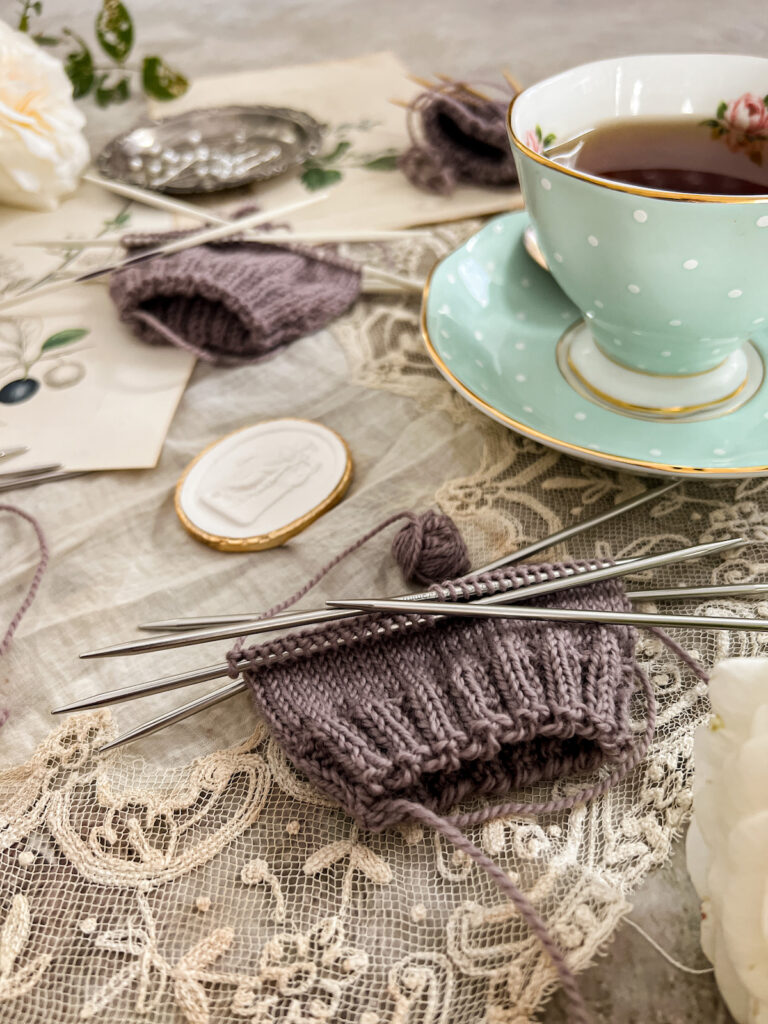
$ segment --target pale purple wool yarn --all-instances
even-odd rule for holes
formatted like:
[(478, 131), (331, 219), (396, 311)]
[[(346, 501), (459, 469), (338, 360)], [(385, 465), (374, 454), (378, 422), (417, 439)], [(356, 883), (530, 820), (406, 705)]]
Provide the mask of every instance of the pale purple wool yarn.
[[(575, 976), (541, 916), (509, 876), (461, 831), (498, 816), (552, 814), (597, 797), (614, 786), (644, 759), (654, 734), (656, 710), (653, 688), (634, 658), (635, 631), (627, 627), (579, 623), (415, 617), (403, 615), (362, 615), (250, 647), (240, 640), (228, 654), (231, 676), (241, 675), (250, 687), (255, 704), (289, 757), (319, 789), (337, 801), (362, 826), (376, 831), (411, 819), (435, 829), (482, 867), (512, 902), (549, 955), (572, 1006), (572, 1024), (588, 1024), (589, 1018)], [(393, 543), (393, 552), (409, 577), (428, 584), (442, 601), (469, 597), (468, 584), (480, 580), (493, 590), (516, 588), (559, 576), (564, 569), (586, 568), (588, 563), (506, 567), (480, 576), (460, 577), (440, 585), (433, 582), (447, 565), (467, 565), (468, 557), (458, 530), (449, 518), (430, 511), (418, 517), (408, 512), (389, 517), (328, 564), (296, 595), (264, 614), (270, 615), (294, 602), (345, 556), (397, 519), (408, 519)], [(505, 797), (520, 788), (603, 768), (610, 771), (580, 791), (540, 803), (510, 800), (451, 815), (458, 801)], [(537, 602), (550, 607), (624, 611), (632, 608), (618, 579), (552, 593)], [(638, 686), (646, 701), (646, 725), (639, 735), (633, 730), (629, 707)], [(652, 630), (704, 680), (707, 673), (660, 630)]]
[[(653, 692), (634, 661), (635, 632), (627, 627), (503, 620), (429, 620), (417, 625), (404, 616), (362, 616), (233, 652), (233, 672), (241, 672), (252, 691), (254, 702), (291, 760), (325, 793), (340, 803), (363, 827), (377, 830), (412, 819), (437, 829), (484, 868), (513, 902), (550, 955), (574, 1007), (572, 1022), (589, 1020), (574, 976), (538, 913), (505, 873), (459, 830), (501, 814), (527, 814), (561, 810), (605, 791), (644, 757), (654, 729)], [(445, 818), (458, 801), (487, 796), (503, 797), (517, 788), (603, 767), (612, 766), (612, 774), (586, 791), (542, 805), (514, 802)], [(549, 595), (547, 606), (627, 610), (630, 606), (619, 581), (608, 581)], [(534, 577), (554, 578), (556, 566), (507, 568), (482, 577), (487, 582), (506, 580), (517, 588)], [(633, 734), (629, 710), (638, 677), (648, 702), (647, 728), (640, 738)], [(442, 599), (460, 598), (467, 580), (434, 588)], [(259, 666), (264, 657), (276, 659), (267, 670)]]
[(403, 573), (405, 579), (427, 585), (440, 580), (456, 578), (469, 572), (470, 562), (466, 544), (451, 517), (429, 510), (421, 515), (408, 513), (408, 521), (394, 537), (392, 545), (392, 553)]
[[(201, 360), (226, 365), (238, 365), (260, 360), (280, 346), (319, 330), (348, 309), (359, 295), (361, 282), (360, 271), (353, 263), (328, 252), (291, 245), (241, 244), (230, 242), (196, 247), (159, 259), (150, 260), (112, 274), (109, 291), (122, 320), (130, 325), (141, 339), (150, 344), (173, 344), (196, 354)], [(135, 248), (153, 245), (183, 233), (135, 236)]]
[(450, 195), (459, 184), (487, 187), (511, 187), (517, 185), (517, 175), (506, 131), (506, 113), (510, 98), (481, 100), (452, 85), (425, 92), (418, 96), (409, 110), (408, 127), (412, 146), (398, 158), (398, 167), (413, 185), (431, 193)]

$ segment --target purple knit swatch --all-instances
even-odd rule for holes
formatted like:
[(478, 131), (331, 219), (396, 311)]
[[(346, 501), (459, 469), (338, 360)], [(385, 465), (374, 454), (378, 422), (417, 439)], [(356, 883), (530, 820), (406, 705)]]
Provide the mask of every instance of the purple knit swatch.
[[(409, 130), (413, 145), (398, 159), (398, 166), (412, 184), (427, 191), (445, 195), (451, 194), (458, 184), (506, 187), (517, 185), (517, 175), (506, 132), (506, 115), (509, 99), (480, 101), (455, 86), (424, 92), (414, 102), (409, 120)], [(421, 141), (416, 137), (416, 122), (420, 129)]]
[[(630, 726), (629, 703), (635, 688), (634, 633), (629, 627), (492, 619), (444, 620), (402, 630), (403, 616), (363, 616), (242, 651), (247, 660), (287, 648), (316, 652), (274, 665), (267, 671), (246, 665), (242, 674), (251, 687), (256, 704), (291, 759), (323, 791), (337, 799), (365, 828), (380, 829), (404, 820), (403, 801), (415, 802), (441, 814), (468, 797), (504, 795), (517, 788), (621, 762), (634, 750), (635, 740)], [(610, 581), (552, 594), (545, 606), (629, 610), (620, 582)], [(386, 625), (386, 635), (359, 640), (373, 623)], [(321, 649), (326, 638), (334, 641), (330, 649)]]
[[(148, 344), (174, 344), (190, 351), (205, 361), (233, 365), (257, 361), (278, 347), (320, 329), (344, 312), (357, 298), (360, 288), (360, 272), (351, 263), (324, 252), (290, 247), (231, 242), (225, 244), (201, 246), (136, 265), (112, 274), (109, 291), (121, 318)], [(172, 236), (147, 236), (143, 244)]]
[[(511, 900), (548, 953), (571, 1003), (573, 1024), (588, 1024), (588, 1015), (573, 972), (536, 909), (510, 878), (460, 831), (498, 814), (533, 814), (561, 810), (606, 791), (645, 757), (655, 727), (655, 705), (652, 687), (634, 660), (635, 633), (630, 627), (523, 620), (433, 618), (403, 615), (364, 615), (232, 652), (259, 710), (288, 756), (320, 790), (334, 799), (363, 826), (376, 831), (410, 819), (435, 828), (482, 867)], [(609, 765), (611, 774), (581, 792), (540, 804), (512, 802), (446, 818), (457, 802), (480, 797), (502, 797), (519, 788), (595, 770)], [(546, 607), (625, 611), (631, 607), (620, 581), (612, 580), (556, 592), (538, 600)], [(533, 577), (545, 578), (566, 567), (583, 568), (581, 563), (506, 568), (481, 578), (515, 590)], [(629, 706), (639, 681), (647, 702), (647, 726), (639, 738), (632, 730)], [(469, 581), (463, 578), (435, 589), (443, 599), (461, 599)]]

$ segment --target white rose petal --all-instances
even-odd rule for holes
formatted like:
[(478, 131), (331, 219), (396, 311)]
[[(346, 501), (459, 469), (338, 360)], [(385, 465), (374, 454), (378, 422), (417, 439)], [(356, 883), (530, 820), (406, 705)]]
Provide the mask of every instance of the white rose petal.
[(25, 34), (14, 30), (0, 20), (0, 203), (37, 209), (55, 209), (61, 198), (77, 188), (79, 177), (89, 160), (88, 146), (82, 133), (85, 119), (73, 102), (71, 85), (60, 62), (42, 49)]
[(696, 731), (695, 742), (694, 814), (687, 840), (688, 869), (702, 902), (702, 948), (715, 967), (715, 975), (724, 999), (738, 1024), (768, 1024), (768, 658), (734, 658), (719, 663), (713, 671), (710, 684), (713, 718)]

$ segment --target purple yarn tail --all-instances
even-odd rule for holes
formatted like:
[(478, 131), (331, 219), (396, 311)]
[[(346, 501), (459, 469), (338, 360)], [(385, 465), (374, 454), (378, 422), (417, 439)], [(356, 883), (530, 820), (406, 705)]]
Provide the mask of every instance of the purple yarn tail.
[(674, 640), (663, 630), (659, 627), (651, 626), (648, 631), (662, 641), (668, 649), (680, 659), (685, 664), (704, 682), (709, 682), (709, 673), (678, 643)]
[(443, 817), (419, 804), (405, 801), (400, 806), (410, 818), (437, 830), (457, 848), (467, 854), (478, 864), (509, 898), (549, 956), (559, 976), (562, 987), (571, 1003), (570, 1021), (574, 1024), (589, 1024), (589, 1018), (577, 980), (544, 921), (527, 898), (500, 867), (468, 839), (461, 829), (481, 824), (493, 818), (511, 815), (538, 815), (566, 810), (596, 798), (614, 787), (633, 770), (646, 756), (655, 730), (656, 716), (656, 703), (653, 688), (646, 674), (639, 666), (635, 668), (648, 705), (646, 727), (643, 736), (617, 770), (600, 782), (568, 797), (539, 803), (513, 802), (493, 806), (465, 814)]
[(138, 309), (133, 313), (134, 319), (145, 324), (164, 338), (170, 343), (192, 354), (202, 361), (210, 363), (221, 362), (218, 358), (199, 346), (190, 343), (180, 335), (165, 324), (152, 314), (143, 309)]
[[(31, 524), (36, 534), (40, 552), (40, 559), (25, 597), (16, 613), (13, 617), (0, 643), (0, 657), (7, 653), (14, 634), (25, 614), (34, 600), (38, 590), (49, 560), (49, 549), (41, 525), (35, 517), (15, 506), (7, 504), (0, 504), (0, 510), (17, 515)], [(5, 720), (7, 715), (0, 721), (0, 726)]]
[[(271, 618), (295, 604), (326, 576), (330, 571), (344, 559), (362, 546), (369, 540), (393, 523), (405, 518), (410, 518), (413, 514), (403, 510), (388, 517), (376, 526), (360, 537), (323, 566), (300, 588), (289, 597), (270, 608), (257, 618), (262, 619)], [(227, 660), (230, 667), (229, 675), (236, 679), (240, 674), (239, 657), (245, 643), (246, 637), (239, 637), (227, 655)]]
[(570, 1024), (589, 1024), (590, 1019), (575, 976), (568, 965), (563, 954), (554, 941), (547, 926), (528, 899), (501, 868), (467, 838), (455, 825), (452, 819), (445, 818), (418, 804), (410, 803), (402, 805), (407, 810), (410, 818), (433, 828), (440, 833), (456, 847), (474, 860), (509, 898), (549, 956), (559, 976), (562, 987), (571, 1004)]

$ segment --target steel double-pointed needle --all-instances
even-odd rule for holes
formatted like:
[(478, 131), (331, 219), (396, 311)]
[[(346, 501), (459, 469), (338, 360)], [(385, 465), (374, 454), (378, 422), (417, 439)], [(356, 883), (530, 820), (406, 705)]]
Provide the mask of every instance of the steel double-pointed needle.
[[(768, 620), (748, 619), (738, 617), (677, 615), (654, 615), (630, 612), (604, 612), (593, 610), (537, 608), (481, 605), (479, 601), (470, 604), (455, 602), (419, 602), (410, 604), (406, 609), (397, 601), (359, 601), (354, 603), (357, 611), (388, 611), (408, 614), (409, 618), (402, 621), (403, 628), (416, 623), (424, 616), (451, 615), (542, 620), (547, 621), (634, 625), (643, 627), (665, 625), (670, 626), (693, 626), (697, 628), (742, 629), (768, 632)], [(248, 688), (245, 682), (237, 680), (209, 694), (164, 714), (120, 736), (101, 750), (112, 749), (175, 724)]]
[[(483, 605), (479, 602), (468, 603), (452, 602), (416, 602), (407, 609), (407, 614), (417, 614), (430, 617), (469, 617), (566, 622), (579, 622), (646, 627), (668, 626), (679, 627), (746, 630), (768, 632), (768, 620), (725, 616), (711, 616), (676, 614), (657, 614), (617, 611), (603, 611), (588, 609), (538, 608), (503, 605)], [(403, 615), (403, 609), (396, 602), (372, 599), (354, 599), (333, 603), (338, 606), (365, 612), (393, 612)]]
[[(370, 601), (386, 604), (387, 608), (375, 608), (376, 611), (391, 611), (390, 604), (394, 605), (394, 611), (408, 612), (415, 604), (436, 607), (438, 603), (453, 607), (485, 607), (496, 604), (507, 604), (518, 601), (531, 601), (545, 594), (553, 594), (561, 590), (585, 586), (605, 580), (612, 580), (628, 573), (682, 561), (736, 548), (746, 543), (743, 538), (738, 537), (725, 541), (715, 541), (709, 544), (697, 544), (691, 547), (635, 559), (622, 565), (605, 565), (600, 568), (580, 573), (577, 578), (553, 580), (514, 590), (491, 594), (476, 601), (427, 602), (421, 601), (398, 602), (375, 598), (363, 598), (359, 600), (325, 601), (329, 608), (348, 609), (364, 607), (371, 608)], [(365, 606), (359, 603), (365, 601)]]
[(12, 458), (23, 454), (29, 450), (28, 446), (18, 446), (5, 449), (0, 449), (0, 461), (8, 458)]
[[(189, 632), (178, 632), (120, 644), (81, 654), (81, 658), (111, 657), (151, 652), (234, 638), (277, 629), (293, 627), (341, 618), (338, 605), (327, 601), (328, 607), (324, 612), (286, 614), (270, 619), (260, 619), (246, 623)], [(492, 604), (532, 599), (540, 595), (617, 577), (629, 573), (730, 549), (745, 543), (741, 538), (705, 544), (636, 559), (626, 563), (605, 565), (595, 569), (566, 573), (554, 579), (521, 587), (515, 591), (508, 590), (486, 596), (473, 603)], [(395, 598), (392, 603), (404, 610), (413, 603), (413, 599)]]
[[(666, 484), (641, 493), (587, 520), (582, 521), (530, 544), (479, 569), (474, 573), (487, 573), (513, 562), (522, 562), (541, 551), (554, 546), (590, 528), (601, 525), (617, 516), (641, 506), (665, 494), (680, 485), (683, 481), (678, 478)], [(408, 596), (408, 600), (431, 600), (437, 597), (433, 592), (428, 591)]]
[(85, 710), (90, 710), (143, 697), (174, 690), (178, 688), (201, 683), (223, 677), (229, 673), (229, 666), (226, 662), (214, 666), (210, 666), (191, 672), (185, 672), (94, 695), (51, 710), (51, 714), (55, 715)]
[(695, 587), (664, 588), (635, 591), (626, 591), (625, 595), (628, 599), (638, 602), (644, 602), (699, 598), (704, 599), (719, 597), (755, 596), (768, 593), (768, 583), (742, 583), (744, 584), (711, 585)]
[[(174, 722), (178, 722), (209, 708), (247, 689), (246, 683), (236, 679), (228, 685), (190, 702), (175, 712)], [(100, 748), (99, 752), (102, 753), (136, 739), (149, 735), (162, 729), (171, 723), (167, 721), (169, 715), (162, 715), (118, 737)]]
[(230, 222), (205, 229), (168, 242), (158, 247), (101, 267), (73, 278), (67, 278), (5, 296), (0, 301), (0, 311), (39, 297), (59, 291), (73, 284), (89, 282), (114, 271), (178, 252), (237, 234), (256, 224), (265, 222), (272, 218), (297, 210), (327, 198), (327, 193), (322, 193), (290, 204), (272, 211), (259, 211)]
[(61, 481), (85, 475), (90, 471), (82, 470), (78, 471), (69, 471), (42, 473), (37, 473), (23, 477), (21, 474), (0, 478), (0, 493), (35, 486), (44, 483)]
[[(274, 631), (280, 629), (295, 628), (354, 617), (354, 613), (323, 608), (293, 612), (284, 612), (268, 618), (258, 617), (224, 625), (200, 630), (177, 630), (170, 633), (132, 641), (79, 655), (84, 659), (152, 652), (236, 637)], [(562, 573), (558, 572), (558, 578), (573, 580), (594, 570), (566, 568)], [(408, 595), (391, 598), (402, 602), (404, 606), (410, 601)], [(630, 571), (628, 567), (634, 564), (627, 561), (625, 571)], [(601, 567), (606, 563), (596, 560)], [(537, 582), (531, 577), (533, 586)]]
[[(190, 619), (178, 619), (140, 625), (140, 629), (151, 632), (174, 632), (183, 633), (191, 630), (246, 623), (259, 621), (264, 624), (269, 624), (269, 629), (276, 629), (283, 625), (307, 625), (317, 621), (326, 621), (326, 609), (315, 609), (304, 612), (284, 612), (267, 619), (261, 618), (259, 613), (202, 617)], [(557, 576), (572, 577), (607, 564), (628, 565), (632, 560), (624, 560), (614, 563), (599, 559), (588, 559), (592, 564), (583, 568), (572, 569), (568, 567), (553, 570)], [(298, 615), (314, 617), (301, 623), (288, 623), (284, 621)], [(406, 603), (413, 599), (410, 595), (398, 595), (389, 599)], [(479, 592), (472, 587), (471, 599), (486, 592), (485, 584), (481, 584)], [(530, 574), (527, 582), (521, 586), (529, 586), (539, 582), (534, 575)], [(340, 613), (340, 618), (348, 617)], [(323, 616), (316, 620), (314, 616)]]
[[(641, 506), (667, 493), (681, 484), (683, 480), (677, 479), (658, 487), (645, 491), (595, 516), (566, 528), (472, 571), (472, 575), (485, 574), (510, 563), (522, 561), (530, 556), (564, 541), (590, 528), (601, 525), (617, 516)], [(144, 624), (138, 628), (149, 631), (171, 631), (204, 628), (213, 626), (252, 622), (258, 618), (259, 613), (211, 616), (176, 619)], [(419, 593), (397, 596), (397, 600), (425, 600), (436, 599), (437, 595), (432, 590)], [(628, 560), (619, 560), (615, 564), (625, 564)]]

